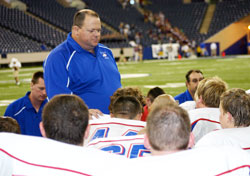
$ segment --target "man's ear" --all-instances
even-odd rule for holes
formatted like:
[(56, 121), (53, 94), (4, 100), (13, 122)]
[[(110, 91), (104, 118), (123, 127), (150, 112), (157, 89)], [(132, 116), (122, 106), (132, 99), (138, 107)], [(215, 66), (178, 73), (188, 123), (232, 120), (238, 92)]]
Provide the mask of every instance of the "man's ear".
[(151, 144), (150, 146), (149, 140), (147, 134), (145, 134), (144, 137), (144, 143), (145, 149), (146, 147), (149, 151), (151, 148)]
[(235, 121), (231, 113), (230, 112), (226, 112), (226, 116), (228, 123), (232, 129), (234, 127)]
[(188, 147), (188, 148), (192, 148), (195, 144), (195, 138), (193, 132), (190, 132), (189, 140)]
[(40, 131), (43, 137), (46, 137), (46, 133), (43, 125), (43, 122), (40, 122), (39, 125)]
[(79, 27), (75, 25), (72, 27), (72, 32), (74, 35), (78, 35), (78, 33)]
[(146, 104), (148, 107), (151, 106), (152, 102), (151, 102), (150, 98), (147, 97), (146, 100)]
[(110, 113), (110, 117), (113, 117), (111, 118), (115, 117), (113, 113)]
[(85, 131), (84, 139), (87, 139), (89, 135), (90, 131), (90, 125), (88, 125)]
[(196, 102), (196, 108), (201, 108), (205, 107), (204, 101), (203, 100), (201, 95), (200, 98), (199, 96), (195, 102)]

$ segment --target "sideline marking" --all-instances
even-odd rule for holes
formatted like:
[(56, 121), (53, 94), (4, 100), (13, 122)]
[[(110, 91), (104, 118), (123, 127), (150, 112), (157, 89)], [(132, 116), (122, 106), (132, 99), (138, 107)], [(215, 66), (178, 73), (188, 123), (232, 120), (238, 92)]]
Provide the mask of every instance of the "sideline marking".
[(124, 79), (129, 78), (133, 78), (146, 77), (150, 75), (151, 74), (147, 74), (144, 73), (140, 74), (121, 74), (121, 78)]
[(0, 100), (0, 106), (7, 106), (14, 101), (16, 100)]
[(184, 87), (185, 85), (185, 83), (168, 83), (164, 85), (146, 85), (143, 87), (148, 88), (153, 88), (159, 86), (157, 87), (166, 88), (171, 88)]

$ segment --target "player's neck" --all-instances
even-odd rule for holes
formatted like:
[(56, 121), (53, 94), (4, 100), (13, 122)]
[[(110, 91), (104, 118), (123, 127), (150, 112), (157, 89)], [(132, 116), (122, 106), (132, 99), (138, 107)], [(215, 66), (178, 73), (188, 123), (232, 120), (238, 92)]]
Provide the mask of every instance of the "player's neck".
[(154, 156), (159, 156), (171, 154), (181, 151), (183, 150), (174, 150), (160, 151), (153, 150), (152, 152), (151, 150), (151, 154)]

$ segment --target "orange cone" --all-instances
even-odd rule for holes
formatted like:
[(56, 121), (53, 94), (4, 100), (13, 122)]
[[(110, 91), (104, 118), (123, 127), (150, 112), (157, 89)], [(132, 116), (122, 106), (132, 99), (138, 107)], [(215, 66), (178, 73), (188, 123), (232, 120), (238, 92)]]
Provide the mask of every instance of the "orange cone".
[(178, 60), (181, 60), (182, 57), (179, 53), (178, 56)]
[(224, 52), (222, 52), (222, 57), (225, 57), (226, 55), (226, 53)]

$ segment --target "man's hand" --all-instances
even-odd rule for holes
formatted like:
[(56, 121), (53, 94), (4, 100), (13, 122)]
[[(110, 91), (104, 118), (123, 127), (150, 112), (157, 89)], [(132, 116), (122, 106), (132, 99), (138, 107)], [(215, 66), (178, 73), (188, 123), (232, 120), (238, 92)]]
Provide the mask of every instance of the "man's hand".
[(92, 116), (96, 118), (99, 118), (99, 116), (103, 116), (103, 113), (98, 109), (89, 109), (89, 119), (93, 119)]

